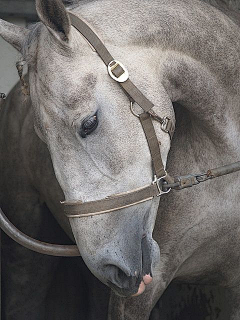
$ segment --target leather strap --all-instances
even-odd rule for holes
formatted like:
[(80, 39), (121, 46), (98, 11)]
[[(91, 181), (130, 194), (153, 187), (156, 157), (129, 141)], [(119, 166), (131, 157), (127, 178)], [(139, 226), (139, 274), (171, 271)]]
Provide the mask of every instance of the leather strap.
[(112, 212), (138, 204), (151, 200), (155, 197), (159, 195), (159, 191), (157, 183), (154, 183), (148, 186), (134, 190), (134, 191), (113, 195), (101, 200), (86, 202), (63, 202), (65, 206), (65, 213), (69, 218), (84, 217), (92, 216)]
[(139, 118), (143, 128), (149, 147), (153, 164), (154, 171), (157, 178), (161, 178), (166, 175), (166, 171), (165, 171), (161, 156), (160, 147), (160, 143), (157, 138), (151, 118), (149, 114), (144, 112), (145, 113), (140, 114)]
[[(87, 202), (64, 202), (65, 207), (65, 211), (68, 217), (86, 217), (114, 211), (141, 203), (150, 200), (154, 197), (169, 192), (172, 188), (180, 190), (220, 176), (235, 172), (240, 170), (240, 161), (229, 165), (207, 171), (207, 173), (194, 175), (180, 176), (173, 179), (167, 175), (162, 179), (155, 180), (152, 185), (129, 192), (121, 194), (114, 195), (102, 200)], [(37, 252), (51, 255), (62, 256), (78, 256), (79, 252), (76, 246), (67, 246), (51, 245), (37, 241), (25, 235), (13, 226), (0, 209), (0, 226), (13, 240), (26, 247)], [(130, 85), (127, 84), (126, 89), (122, 86), (127, 92), (131, 86), (132, 97), (136, 94), (136, 99), (132, 98), (132, 101), (142, 101), (138, 103), (146, 112), (139, 116), (148, 142), (153, 162), (155, 172), (160, 176), (165, 172), (162, 163), (158, 164), (157, 161), (160, 152), (160, 147), (156, 148), (155, 133), (151, 120), (149, 112), (151, 108), (144, 95), (139, 95), (139, 90), (133, 93), (136, 87), (127, 80)], [(81, 20), (70, 12), (69, 14), (74, 25), (75, 21), (77, 26), (82, 34), (86, 36), (88, 41), (91, 36), (94, 41), (93, 47), (98, 47), (98, 54), (101, 54), (103, 58), (112, 61), (112, 57), (103, 44), (88, 26)], [(117, 77), (121, 76), (124, 70), (117, 66), (114, 72)], [(173, 133), (174, 125), (172, 121), (165, 124), (170, 131), (169, 134)], [(151, 109), (152, 117), (157, 118), (161, 123), (165, 120), (155, 115)], [(87, 31), (83, 33), (81, 31), (82, 26)], [(0, 99), (4, 99), (5, 95), (0, 95)]]
[[(72, 24), (86, 39), (96, 51), (110, 71), (110, 76), (117, 81), (130, 98), (131, 102), (136, 102), (144, 111), (139, 117), (141, 123), (147, 140), (153, 162), (154, 172), (157, 179), (149, 186), (132, 191), (108, 197), (108, 198), (96, 201), (84, 202), (64, 202), (66, 215), (71, 218), (76, 217), (86, 217), (115, 211), (135, 205), (152, 199), (162, 193), (159, 186), (159, 179), (166, 175), (161, 157), (160, 146), (154, 128), (152, 121), (154, 117), (152, 110), (151, 110), (154, 104), (145, 97), (142, 93), (131, 81), (128, 77), (124, 78), (124, 82), (120, 82), (119, 78), (127, 72), (121, 64), (122, 63), (117, 63), (99, 38), (85, 22), (70, 12), (69, 13)], [(162, 125), (165, 119), (158, 117)]]
[[(107, 67), (114, 59), (103, 43), (92, 29), (81, 19), (72, 13), (68, 11), (72, 24), (86, 39), (96, 51)], [(129, 96), (131, 100), (135, 102), (147, 113), (154, 105), (154, 104), (146, 98), (138, 88), (134, 85), (130, 79), (129, 79), (122, 83), (119, 82), (120, 85)], [(124, 72), (121, 66), (118, 65), (116, 69), (113, 72), (117, 78)]]
[(69, 16), (71, 20), (72, 26), (74, 26), (86, 39), (93, 47), (96, 51), (105, 64), (108, 66), (109, 63), (114, 60), (112, 56), (107, 49), (103, 43), (92, 29), (81, 19), (72, 13), (68, 11)]
[(206, 173), (194, 174), (190, 174), (183, 176), (176, 176), (173, 181), (169, 181), (166, 180), (162, 185), (162, 189), (164, 190), (168, 190), (169, 188), (177, 190), (180, 190), (191, 187), (200, 183), (225, 175), (239, 171), (240, 171), (240, 161), (238, 161), (238, 162), (212, 169), (209, 169)]
[[(151, 118), (148, 112), (153, 108), (154, 104), (149, 100), (142, 93), (132, 82), (129, 78), (124, 82), (118, 82), (119, 84), (129, 96), (132, 102), (136, 102), (145, 112), (140, 116), (140, 120), (147, 139), (151, 154), (155, 171), (156, 176), (159, 178), (166, 175), (162, 162), (160, 148), (152, 122)], [(73, 13), (69, 12), (70, 19), (72, 24), (86, 39), (96, 51), (107, 67), (114, 59), (103, 43), (92, 29), (81, 19), (75, 15)], [(117, 63), (116, 66), (112, 72), (117, 77), (121, 76), (125, 72), (122, 67)]]
[(67, 257), (80, 256), (80, 254), (77, 246), (75, 245), (61, 245), (46, 243), (32, 238), (22, 232), (13, 225), (8, 219), (0, 208), (0, 227), (8, 236), (21, 245), (29, 249), (42, 254), (53, 256), (63, 256)]

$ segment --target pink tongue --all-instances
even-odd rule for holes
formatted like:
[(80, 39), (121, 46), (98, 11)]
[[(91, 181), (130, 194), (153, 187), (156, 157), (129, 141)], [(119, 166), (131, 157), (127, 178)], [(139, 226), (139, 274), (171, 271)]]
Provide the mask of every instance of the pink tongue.
[(143, 278), (143, 282), (142, 280), (139, 286), (138, 292), (136, 294), (132, 295), (133, 297), (141, 295), (145, 290), (145, 286), (151, 283), (153, 279), (152, 278), (149, 273), (147, 276), (146, 274)]
[(152, 278), (149, 273), (147, 276), (146, 274), (143, 278), (144, 284), (147, 285), (151, 283), (153, 279)]
[(141, 295), (144, 291), (145, 289), (145, 285), (143, 281), (142, 280), (139, 286), (138, 292), (136, 294), (132, 295), (133, 297)]

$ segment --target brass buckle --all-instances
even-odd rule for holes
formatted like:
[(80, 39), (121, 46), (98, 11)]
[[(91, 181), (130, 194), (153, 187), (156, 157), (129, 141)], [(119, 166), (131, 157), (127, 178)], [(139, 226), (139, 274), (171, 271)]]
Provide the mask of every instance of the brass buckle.
[[(108, 65), (108, 72), (111, 77), (116, 81), (122, 83), (128, 80), (129, 76), (128, 70), (126, 68), (122, 63), (116, 60), (112, 60)], [(125, 72), (118, 77), (117, 77), (113, 74), (113, 70), (117, 68), (119, 65), (123, 70)]]
[(166, 194), (170, 192), (171, 190), (171, 189), (170, 187), (167, 191), (163, 191), (162, 188), (162, 182), (166, 180), (163, 179), (167, 176), (165, 175), (158, 179), (156, 175), (154, 175), (154, 179), (152, 183), (157, 185), (157, 186), (159, 193), (157, 196), (158, 197), (164, 194)]

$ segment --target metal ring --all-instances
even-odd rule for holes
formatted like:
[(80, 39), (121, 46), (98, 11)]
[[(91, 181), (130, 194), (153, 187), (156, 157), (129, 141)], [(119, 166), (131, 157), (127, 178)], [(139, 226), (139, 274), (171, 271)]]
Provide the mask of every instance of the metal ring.
[(140, 114), (136, 113), (133, 108), (133, 106), (134, 102), (130, 101), (130, 109), (133, 115), (139, 118), (140, 116)]
[(6, 95), (4, 93), (0, 93), (0, 99), (6, 100), (4, 99), (6, 99)]
[(156, 175), (154, 175), (154, 179), (152, 183), (157, 185), (158, 191), (159, 191), (159, 195), (157, 195), (157, 197), (161, 196), (161, 195), (169, 193), (171, 191), (171, 187), (169, 188), (167, 189), (169, 190), (163, 191), (162, 184), (162, 182), (166, 180), (163, 179), (165, 178), (167, 174), (166, 172), (166, 175), (163, 176), (159, 178), (158, 179)]

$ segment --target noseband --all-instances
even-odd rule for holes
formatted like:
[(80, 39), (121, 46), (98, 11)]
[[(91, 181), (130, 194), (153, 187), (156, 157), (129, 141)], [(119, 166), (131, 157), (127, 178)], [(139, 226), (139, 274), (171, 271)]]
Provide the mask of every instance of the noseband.
[[(146, 186), (142, 188), (119, 194), (113, 195), (101, 200), (88, 202), (68, 201), (63, 202), (66, 214), (68, 218), (85, 217), (116, 211), (125, 208), (147, 201), (151, 200), (155, 197), (170, 192), (170, 188), (163, 190), (161, 186), (163, 181), (173, 182), (170, 178), (165, 170), (161, 156), (160, 145), (156, 135), (152, 120), (156, 120), (160, 123), (162, 131), (169, 134), (171, 140), (175, 128), (175, 124), (169, 117), (160, 117), (152, 110), (154, 105), (133, 83), (129, 78), (129, 74), (125, 66), (120, 62), (114, 59), (101, 40), (85, 22), (75, 15), (69, 12), (72, 25), (81, 33), (98, 54), (107, 67), (108, 73), (111, 78), (120, 85), (130, 101), (130, 109), (134, 115), (138, 117), (144, 131), (147, 141), (152, 159), (154, 174), (154, 180), (151, 185)], [(142, 108), (143, 112), (137, 115), (132, 107), (135, 102)]]

